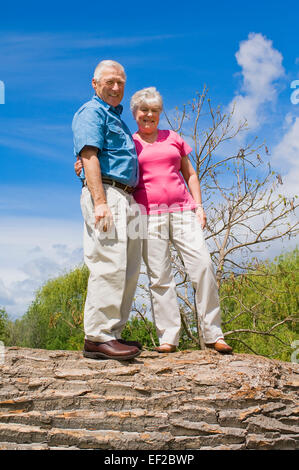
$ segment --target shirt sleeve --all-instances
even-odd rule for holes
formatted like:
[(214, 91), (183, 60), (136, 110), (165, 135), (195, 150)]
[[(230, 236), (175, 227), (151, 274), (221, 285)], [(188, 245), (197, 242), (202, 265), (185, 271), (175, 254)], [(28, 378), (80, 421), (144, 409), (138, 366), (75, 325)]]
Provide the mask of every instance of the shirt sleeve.
[(185, 156), (192, 152), (192, 148), (179, 134), (175, 133), (174, 133), (177, 144), (179, 148), (181, 157)]
[(103, 147), (105, 127), (105, 118), (104, 114), (101, 109), (90, 108), (86, 108), (79, 110), (74, 117), (72, 125), (74, 144), (74, 151), (75, 155), (80, 155), (80, 153), (85, 146), (92, 146), (96, 147), (101, 151)]

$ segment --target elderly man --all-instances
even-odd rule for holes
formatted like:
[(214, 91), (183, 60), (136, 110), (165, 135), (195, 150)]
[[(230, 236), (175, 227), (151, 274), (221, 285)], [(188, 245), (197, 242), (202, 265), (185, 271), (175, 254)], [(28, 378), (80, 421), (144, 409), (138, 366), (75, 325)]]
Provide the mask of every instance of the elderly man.
[(140, 238), (134, 229), (138, 224), (140, 215), (138, 207), (131, 194), (138, 182), (138, 163), (133, 138), (128, 128), (121, 118), (122, 107), (121, 103), (124, 93), (126, 77), (123, 67), (118, 62), (105, 60), (99, 63), (95, 70), (92, 85), (96, 94), (76, 112), (73, 121), (74, 147), (75, 155), (81, 158), (85, 175), (81, 197), (81, 207), (84, 220), (84, 258), (90, 272), (84, 314), (84, 322), (85, 340), (83, 353), (84, 357), (125, 360), (132, 359), (140, 354), (141, 345), (133, 341), (125, 341), (121, 339), (121, 332), (128, 320), (140, 270), (141, 248)]

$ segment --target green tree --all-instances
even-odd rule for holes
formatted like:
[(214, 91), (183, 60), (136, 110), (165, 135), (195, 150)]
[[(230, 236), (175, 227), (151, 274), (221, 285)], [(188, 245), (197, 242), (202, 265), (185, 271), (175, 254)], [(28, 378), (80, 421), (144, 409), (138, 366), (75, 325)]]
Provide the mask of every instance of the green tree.
[(4, 308), (0, 308), (0, 341), (4, 342), (5, 345), (7, 343), (8, 331), (8, 315), (5, 309)]
[(85, 300), (88, 275), (88, 269), (85, 266), (79, 267), (68, 273), (55, 279), (50, 280), (42, 287), (38, 291), (35, 299), (30, 306), (26, 314), (19, 320), (15, 323), (16, 329), (15, 340), (19, 346), (36, 348), (53, 349), (77, 349), (82, 347), (84, 335), (83, 330), (83, 311)]
[[(23, 317), (11, 324), (11, 328), (7, 327), (8, 337), (8, 344), (24, 347), (51, 349), (81, 350), (84, 342), (83, 315), (89, 273), (87, 267), (83, 265), (58, 278), (49, 280), (38, 291), (34, 300)], [(150, 349), (158, 343), (156, 332), (153, 323), (145, 317), (138, 316), (133, 314), (123, 331), (122, 335), (123, 339), (139, 340), (145, 347)]]
[[(297, 248), (292, 252), (281, 255), (273, 261), (252, 265), (249, 272), (236, 276), (232, 273), (221, 285), (220, 296), (223, 318), (223, 332), (234, 346), (235, 352), (255, 353), (282, 360), (289, 361), (293, 351), (291, 344), (298, 337), (299, 285), (299, 252)], [(21, 319), (11, 323), (4, 309), (0, 309), (0, 338), (5, 344), (36, 348), (55, 349), (82, 349), (84, 340), (83, 323), (83, 312), (87, 287), (88, 271), (85, 265), (55, 279), (49, 280), (38, 292), (27, 312)], [(149, 317), (150, 310), (144, 296), (142, 306), (138, 304), (138, 294), (132, 309), (132, 314), (122, 333), (123, 339), (139, 340), (147, 349), (153, 349), (158, 343), (155, 326)], [(197, 325), (194, 315), (185, 310), (186, 302), (181, 302), (180, 306), (184, 328), (182, 328), (179, 349), (198, 349)], [(191, 300), (188, 308), (195, 308)]]
[(144, 315), (141, 317), (136, 314), (130, 318), (122, 332), (122, 338), (126, 340), (133, 340), (141, 342), (141, 343), (145, 349), (151, 349), (158, 344), (158, 340), (155, 328), (153, 323), (146, 317)]
[(236, 277), (232, 275), (222, 284), (220, 292), (223, 315), (223, 327), (226, 337), (234, 343), (236, 352), (252, 352), (274, 358), (288, 361), (292, 352), (291, 344), (299, 334), (298, 324), (299, 300), (299, 252), (297, 248), (293, 252), (282, 254), (272, 262), (267, 261), (252, 267), (249, 272)]

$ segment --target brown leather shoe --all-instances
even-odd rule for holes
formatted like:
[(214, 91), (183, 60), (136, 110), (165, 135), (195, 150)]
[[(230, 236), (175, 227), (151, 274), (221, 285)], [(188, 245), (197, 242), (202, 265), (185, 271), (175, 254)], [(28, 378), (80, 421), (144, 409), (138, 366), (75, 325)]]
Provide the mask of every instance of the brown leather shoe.
[(165, 343), (155, 348), (155, 352), (156, 351), (160, 353), (171, 353), (176, 351), (176, 346), (171, 344)]
[(83, 354), (84, 357), (95, 359), (106, 359), (127, 360), (132, 359), (140, 355), (141, 351), (137, 347), (133, 346), (129, 346), (122, 344), (116, 340), (112, 340), (107, 342), (96, 342), (85, 340)]
[(225, 354), (231, 354), (233, 350), (224, 340), (222, 337), (221, 339), (219, 339), (214, 343), (206, 344), (207, 347), (215, 350), (220, 353)]
[(122, 344), (124, 344), (130, 346), (134, 346), (141, 350), (142, 350), (142, 346), (143, 347), (141, 343), (137, 341), (125, 340), (121, 338), (116, 340), (118, 341), (118, 342)]

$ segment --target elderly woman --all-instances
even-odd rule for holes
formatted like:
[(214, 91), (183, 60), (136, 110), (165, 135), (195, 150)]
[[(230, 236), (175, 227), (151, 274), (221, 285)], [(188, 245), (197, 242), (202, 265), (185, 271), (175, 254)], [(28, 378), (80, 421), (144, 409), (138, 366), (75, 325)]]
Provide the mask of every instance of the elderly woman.
[[(160, 115), (163, 107), (162, 97), (153, 86), (136, 92), (131, 99), (131, 110), (138, 126), (137, 132), (133, 135), (138, 157), (140, 177), (138, 185), (134, 193), (134, 198), (140, 206), (146, 222), (143, 244), (143, 258), (149, 276), (152, 301), (152, 313), (160, 344), (155, 350), (162, 353), (174, 352), (179, 343), (181, 321), (175, 281), (172, 271), (169, 242), (170, 240), (183, 260), (186, 270), (195, 289), (195, 300), (204, 340), (206, 345), (222, 353), (231, 353), (232, 349), (224, 340), (220, 324), (220, 310), (217, 286), (212, 264), (203, 233), (206, 222), (206, 217), (202, 204), (200, 185), (197, 175), (188, 157), (192, 149), (178, 134), (171, 130), (162, 130), (158, 128)], [(79, 173), (81, 168), (80, 164), (76, 164), (76, 172)]]

